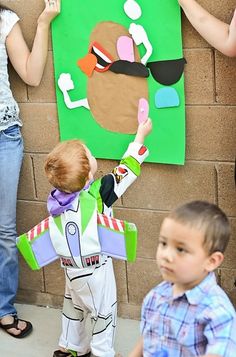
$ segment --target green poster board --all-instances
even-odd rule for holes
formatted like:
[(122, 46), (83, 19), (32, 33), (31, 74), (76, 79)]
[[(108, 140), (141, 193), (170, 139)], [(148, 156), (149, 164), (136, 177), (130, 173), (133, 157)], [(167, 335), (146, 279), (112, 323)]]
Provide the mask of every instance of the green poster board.
[[(178, 59), (183, 57), (182, 47), (180, 8), (176, 0), (157, 0), (153, 1), (137, 0), (142, 10), (142, 16), (136, 20), (131, 20), (124, 11), (124, 0), (63, 0), (61, 14), (54, 21), (52, 26), (54, 62), (57, 101), (61, 141), (77, 138), (82, 139), (90, 149), (96, 158), (120, 159), (129, 142), (133, 140), (135, 135), (112, 132), (102, 128), (94, 119), (90, 110), (83, 107), (68, 109), (65, 104), (62, 93), (57, 84), (58, 79), (61, 73), (69, 73), (74, 83), (74, 88), (68, 92), (70, 99), (76, 101), (87, 97), (87, 84), (88, 78), (77, 65), (77, 61), (87, 54), (90, 41), (90, 35), (95, 26), (102, 21), (111, 21), (122, 25), (128, 29), (132, 22), (143, 26), (154, 49), (148, 62)], [(151, 152), (146, 161), (150, 162), (174, 164), (184, 164), (185, 152), (185, 111), (184, 76), (182, 75), (179, 81), (170, 87), (177, 89), (180, 103), (177, 107), (157, 109), (155, 105), (155, 93), (164, 86), (153, 79), (152, 74), (147, 78), (148, 84), (149, 103), (150, 109), (149, 114), (153, 122), (153, 130), (145, 142)], [(145, 54), (145, 48), (141, 45), (137, 47), (141, 57)]]

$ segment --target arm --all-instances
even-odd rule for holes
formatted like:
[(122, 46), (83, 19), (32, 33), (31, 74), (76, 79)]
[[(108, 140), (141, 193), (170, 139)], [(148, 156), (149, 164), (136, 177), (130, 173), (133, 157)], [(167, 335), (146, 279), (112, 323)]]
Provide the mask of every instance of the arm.
[(211, 45), (224, 54), (231, 57), (236, 56), (236, 14), (235, 12), (230, 25), (226, 24), (215, 17), (208, 12), (194, 0), (178, 0), (179, 3), (188, 19), (193, 26), (206, 41)]
[(143, 339), (141, 336), (133, 350), (132, 351), (129, 355), (128, 357), (142, 357), (143, 355)]
[(49, 5), (49, 1), (46, 0), (46, 4), (44, 10), (38, 19), (38, 23), (33, 45), (31, 53), (29, 50), (24, 39), (20, 26), (17, 22), (14, 27), (13, 27), (6, 40), (6, 45), (8, 53), (9, 58), (14, 68), (24, 82), (30, 85), (35, 86), (39, 85), (41, 80), (46, 62), (48, 51), (48, 39), (50, 24), (54, 17), (58, 15), (60, 11), (60, 0), (51, 0), (54, 5)]
[(134, 142), (136, 142), (140, 144), (143, 144), (146, 136), (151, 132), (152, 128), (152, 122), (150, 118), (149, 117), (146, 121), (139, 124), (137, 132), (135, 137)]
[(58, 80), (58, 86), (62, 92), (63, 94), (65, 105), (66, 105), (68, 109), (72, 109), (83, 106), (84, 107), (88, 109), (90, 109), (87, 98), (82, 99), (75, 101), (71, 101), (68, 91), (73, 90), (74, 88), (74, 83), (69, 73), (61, 73)]
[(100, 214), (104, 212), (103, 208), (103, 202), (107, 207), (111, 207), (116, 200), (123, 195), (123, 194), (127, 189), (136, 179), (140, 174), (140, 167), (142, 163), (148, 155), (148, 149), (143, 145), (145, 138), (150, 132), (152, 128), (152, 123), (150, 119), (147, 119), (146, 122), (139, 124), (136, 136), (135, 137), (134, 142), (130, 143), (119, 165), (113, 169), (112, 173), (110, 173), (104, 176), (99, 180), (96, 180), (91, 186), (89, 192), (95, 197), (100, 204), (98, 204)]

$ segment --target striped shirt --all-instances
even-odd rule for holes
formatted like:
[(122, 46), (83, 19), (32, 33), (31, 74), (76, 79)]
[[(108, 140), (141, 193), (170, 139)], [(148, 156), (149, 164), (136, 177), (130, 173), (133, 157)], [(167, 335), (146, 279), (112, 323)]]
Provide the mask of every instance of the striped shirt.
[(156, 351), (163, 350), (168, 351), (168, 357), (188, 357), (209, 354), (215, 354), (226, 357), (236, 357), (236, 316), (234, 308), (224, 291), (217, 285), (214, 273), (210, 273), (199, 285), (179, 296), (173, 298), (172, 293), (172, 284), (168, 282), (163, 282), (150, 291), (143, 301), (142, 311), (141, 332), (143, 336), (144, 344), (144, 348), (143, 357), (151, 357)]

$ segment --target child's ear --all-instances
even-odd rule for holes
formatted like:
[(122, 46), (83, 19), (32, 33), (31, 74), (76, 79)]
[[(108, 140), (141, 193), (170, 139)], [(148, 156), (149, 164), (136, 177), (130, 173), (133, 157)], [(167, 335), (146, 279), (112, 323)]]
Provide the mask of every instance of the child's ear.
[(224, 254), (218, 251), (213, 253), (208, 257), (208, 261), (206, 265), (206, 270), (209, 272), (213, 271), (219, 267), (223, 261), (224, 259)]

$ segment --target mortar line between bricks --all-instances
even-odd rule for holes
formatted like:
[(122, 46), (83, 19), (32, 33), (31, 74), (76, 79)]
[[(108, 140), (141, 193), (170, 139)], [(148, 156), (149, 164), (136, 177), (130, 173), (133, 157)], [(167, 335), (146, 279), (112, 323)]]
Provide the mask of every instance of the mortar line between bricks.
[(215, 175), (214, 174), (215, 182), (215, 196), (217, 205), (219, 206), (219, 196), (218, 192), (219, 188), (218, 180), (219, 176), (218, 167), (218, 163), (216, 163), (214, 167)]
[(35, 170), (33, 157), (31, 156), (30, 155), (32, 166), (33, 176), (34, 188), (35, 198), (37, 199), (38, 197), (36, 183)]
[(217, 102), (217, 93), (216, 78), (216, 57), (215, 59), (216, 54), (215, 50), (212, 50), (212, 60), (213, 64), (212, 69), (213, 80), (213, 84), (214, 98), (216, 104)]

